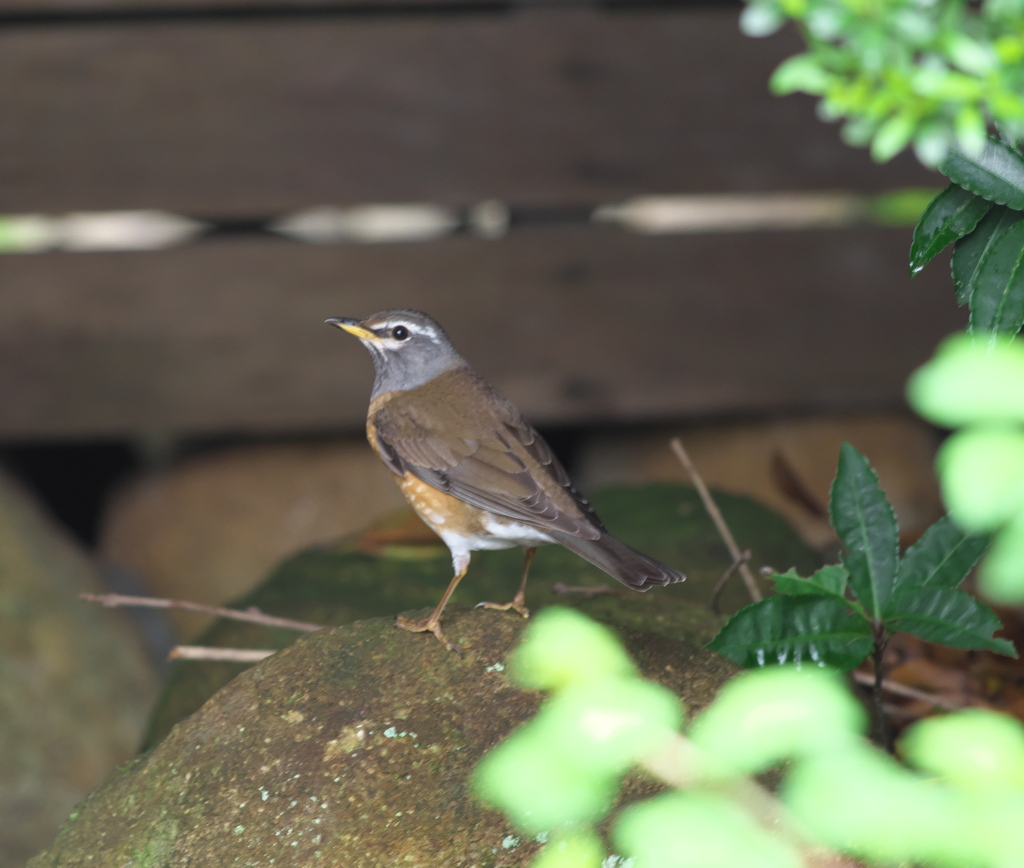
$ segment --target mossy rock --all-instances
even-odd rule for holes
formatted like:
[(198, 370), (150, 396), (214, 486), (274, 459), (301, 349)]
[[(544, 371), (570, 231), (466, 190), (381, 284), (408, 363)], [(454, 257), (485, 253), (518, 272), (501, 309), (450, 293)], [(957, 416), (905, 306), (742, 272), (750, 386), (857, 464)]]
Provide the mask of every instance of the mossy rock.
[[(393, 629), (390, 617), (366, 620), (309, 634), (235, 678), (149, 752), (116, 772), (76, 808), (49, 849), (29, 862), (29, 868), (107, 865), (170, 868), (201, 866), (343, 866), (353, 868), (407, 865), (423, 868), (511, 868), (528, 864), (540, 848), (536, 840), (523, 839), (501, 814), (482, 806), (472, 793), (470, 775), (483, 755), (535, 712), (541, 697), (510, 684), (503, 669), (508, 653), (518, 643), (525, 621), (504, 612), (456, 609), (446, 620), (446, 632), (465, 652), (453, 655), (434, 639)], [(626, 645), (644, 674), (679, 694), (690, 713), (706, 705), (737, 668), (713, 653), (650, 632), (622, 631)], [(660, 787), (639, 777), (627, 779), (623, 801), (653, 795)]]
[[(713, 587), (731, 563), (726, 549), (693, 488), (675, 485), (608, 488), (591, 499), (609, 529), (623, 541), (688, 573), (687, 582), (639, 594), (620, 585), (597, 569), (558, 545), (539, 548), (531, 570), (526, 600), (533, 610), (552, 604), (570, 605), (607, 623), (703, 645), (717, 632), (722, 620), (706, 608)], [(284, 562), (257, 591), (235, 604), (237, 608), (256, 606), (264, 612), (330, 626), (435, 605), (451, 576), (450, 556), (446, 548), (409, 511), (335, 545), (308, 550)], [(752, 570), (768, 564), (781, 571), (794, 567), (806, 575), (820, 565), (816, 557), (778, 514), (748, 498), (716, 492), (716, 502), (741, 547), (753, 551)], [(174, 724), (200, 707), (208, 698), (247, 667), (241, 664), (180, 661), (175, 666), (154, 712), (144, 746), (149, 747), (164, 737)], [(507, 601), (518, 585), (522, 564), (520, 549), (474, 553), (469, 572), (451, 599), (451, 610), (484, 600)], [(296, 640), (297, 632), (219, 620), (198, 640), (200, 644), (230, 647), (280, 649)], [(732, 611), (749, 601), (737, 575), (722, 596), (723, 610)], [(608, 595), (556, 594), (557, 583), (573, 587), (611, 585)], [(420, 641), (434, 642), (431, 636), (419, 636)]]

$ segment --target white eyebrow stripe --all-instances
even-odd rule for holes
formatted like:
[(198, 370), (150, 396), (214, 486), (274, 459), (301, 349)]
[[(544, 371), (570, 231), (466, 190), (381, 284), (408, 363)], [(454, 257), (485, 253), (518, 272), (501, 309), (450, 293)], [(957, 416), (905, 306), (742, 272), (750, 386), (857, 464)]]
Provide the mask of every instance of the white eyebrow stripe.
[(406, 320), (398, 319), (393, 320), (389, 319), (374, 326), (374, 330), (385, 329), (389, 329), (400, 325), (405, 327), (415, 333), (425, 335), (433, 338), (437, 338), (437, 331), (433, 328), (429, 326), (412, 323)]

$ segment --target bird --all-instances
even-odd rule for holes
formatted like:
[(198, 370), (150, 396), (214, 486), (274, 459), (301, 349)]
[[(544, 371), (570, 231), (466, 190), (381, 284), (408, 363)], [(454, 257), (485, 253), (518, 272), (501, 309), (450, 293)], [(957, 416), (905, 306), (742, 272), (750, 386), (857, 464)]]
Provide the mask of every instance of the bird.
[(486, 608), (515, 611), (528, 618), (525, 596), (526, 579), (538, 545), (558, 543), (637, 592), (685, 580), (685, 575), (624, 544), (611, 536), (589, 502), (578, 492), (550, 447), (510, 401), (480, 377), (457, 351), (440, 325), (425, 312), (391, 308), (364, 318), (329, 317), (325, 322), (357, 337), (369, 352), (376, 371), (366, 421), (367, 441), (393, 475), (412, 508), (450, 549), (454, 574), (438, 605), (426, 619), (415, 620), (399, 615), (395, 625), (411, 632), (431, 632), (448, 650), (460, 650), (444, 636), (440, 619), (446, 604), (468, 569), (472, 551), (524, 547), (524, 564), (519, 588), (510, 603), (480, 603)]

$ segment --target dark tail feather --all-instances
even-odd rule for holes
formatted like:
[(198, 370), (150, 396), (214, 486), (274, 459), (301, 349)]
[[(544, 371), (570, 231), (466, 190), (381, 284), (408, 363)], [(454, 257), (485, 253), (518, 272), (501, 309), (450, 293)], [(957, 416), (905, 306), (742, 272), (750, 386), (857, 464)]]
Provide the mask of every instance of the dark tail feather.
[(581, 539), (567, 534), (551, 533), (558, 543), (564, 546), (603, 571), (634, 590), (644, 591), (653, 586), (661, 586), (685, 580), (685, 574), (669, 567), (624, 544), (607, 534), (596, 540)]

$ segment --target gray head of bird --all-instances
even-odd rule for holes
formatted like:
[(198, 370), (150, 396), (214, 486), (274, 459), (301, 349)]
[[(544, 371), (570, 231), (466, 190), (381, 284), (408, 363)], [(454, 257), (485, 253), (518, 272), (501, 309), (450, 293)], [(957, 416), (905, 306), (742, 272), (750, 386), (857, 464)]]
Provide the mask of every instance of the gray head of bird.
[(340, 317), (328, 318), (326, 322), (356, 336), (369, 351), (375, 368), (374, 396), (386, 392), (413, 389), (454, 368), (467, 367), (467, 363), (456, 351), (440, 325), (425, 313), (402, 308), (379, 312), (360, 320)]

